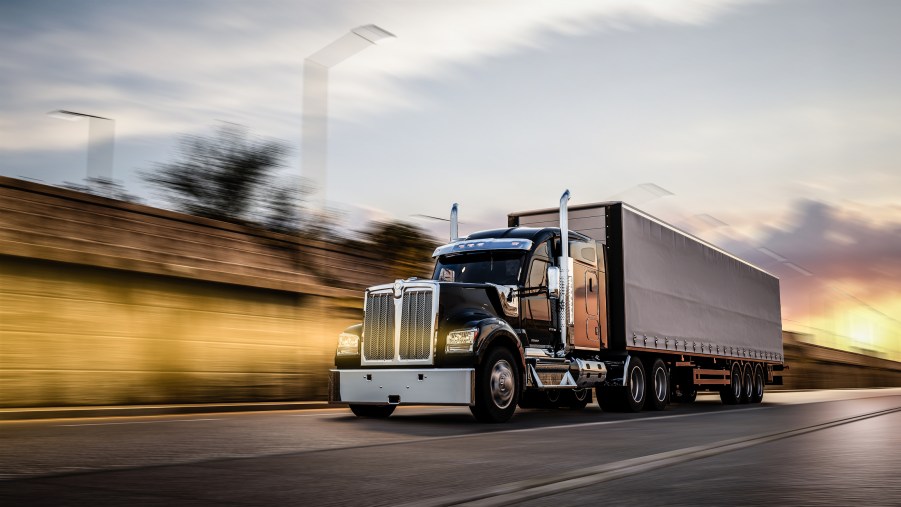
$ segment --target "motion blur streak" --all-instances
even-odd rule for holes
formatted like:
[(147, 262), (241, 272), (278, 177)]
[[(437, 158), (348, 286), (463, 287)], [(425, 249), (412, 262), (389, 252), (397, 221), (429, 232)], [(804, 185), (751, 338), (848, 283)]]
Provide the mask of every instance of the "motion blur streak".
[[(421, 275), (432, 244), (414, 229), (396, 224), (382, 224), (363, 241), (337, 243), (292, 237), (2, 177), (0, 187), (4, 210), (0, 215), (0, 317), (0, 407), (14, 407), (299, 400), (325, 400), (327, 386), (326, 371), (333, 363), (336, 336), (343, 328), (361, 319), (361, 294), (365, 287), (390, 279)], [(786, 387), (811, 388), (901, 385), (901, 367), (897, 362), (809, 345), (810, 336), (786, 334)]]

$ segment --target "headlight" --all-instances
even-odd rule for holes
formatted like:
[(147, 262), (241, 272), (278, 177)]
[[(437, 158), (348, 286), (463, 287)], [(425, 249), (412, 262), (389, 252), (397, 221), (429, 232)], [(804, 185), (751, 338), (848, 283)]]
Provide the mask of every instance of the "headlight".
[(474, 328), (470, 329), (456, 330), (449, 333), (446, 339), (446, 353), (467, 353), (472, 352), (474, 342), (478, 334), (478, 329)]
[(340, 356), (354, 356), (359, 354), (359, 336), (349, 333), (341, 333), (338, 338), (337, 355)]

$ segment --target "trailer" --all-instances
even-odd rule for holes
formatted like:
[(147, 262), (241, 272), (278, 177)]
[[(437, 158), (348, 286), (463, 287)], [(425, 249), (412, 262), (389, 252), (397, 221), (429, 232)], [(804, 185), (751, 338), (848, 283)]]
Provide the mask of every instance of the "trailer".
[(517, 407), (585, 407), (592, 399), (593, 390), (603, 411), (663, 410), (670, 402), (693, 403), (699, 390), (716, 390), (725, 404), (761, 402), (766, 384), (780, 384), (783, 359), (778, 279), (760, 268), (622, 202), (606, 202), (568, 207), (569, 191), (561, 197), (559, 208), (509, 213), (507, 227), (457, 237), (457, 205), (451, 211), (451, 242), (435, 249), (436, 267), (430, 280), (400, 280), (366, 290), (363, 322), (340, 334), (335, 367), (330, 373), (330, 401), (348, 403), (353, 413), (363, 417), (388, 417), (399, 404), (468, 405), (479, 421), (502, 422), (509, 419)]

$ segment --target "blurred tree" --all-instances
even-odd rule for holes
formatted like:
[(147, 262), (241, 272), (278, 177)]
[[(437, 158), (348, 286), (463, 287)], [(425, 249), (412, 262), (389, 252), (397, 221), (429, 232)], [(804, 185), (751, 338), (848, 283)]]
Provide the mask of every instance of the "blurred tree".
[(68, 182), (64, 182), (63, 187), (72, 190), (117, 200), (138, 203), (142, 203), (140, 198), (127, 192), (120, 182), (109, 179), (91, 177), (85, 179), (83, 184)]
[[(284, 165), (284, 158), (289, 152), (288, 146), (280, 140), (254, 139), (249, 136), (246, 127), (233, 124), (223, 124), (212, 136), (184, 135), (179, 142), (179, 155), (175, 161), (157, 165), (156, 170), (143, 172), (142, 177), (157, 188), (165, 199), (179, 211), (202, 217), (239, 223), (252, 222), (262, 223), (267, 220), (254, 220), (254, 215), (265, 209), (263, 194), (274, 170)], [(289, 196), (287, 188), (280, 191), (282, 201)], [(281, 212), (287, 204), (283, 202), (277, 206)]]
[(414, 276), (424, 278), (430, 278), (433, 264), (431, 256), (438, 244), (436, 240), (418, 227), (400, 221), (391, 221), (377, 224), (364, 235), (363, 242), (375, 247), (375, 251), (389, 267), (391, 276), (395, 278), (406, 278)]

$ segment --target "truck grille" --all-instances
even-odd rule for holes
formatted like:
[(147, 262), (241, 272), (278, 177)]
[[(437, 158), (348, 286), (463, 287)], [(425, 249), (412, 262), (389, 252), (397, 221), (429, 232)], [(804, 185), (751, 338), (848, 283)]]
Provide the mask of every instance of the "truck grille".
[[(433, 345), (435, 318), (435, 298), (437, 287), (418, 282), (416, 286), (403, 287), (401, 299), (395, 299), (393, 291), (387, 291), (381, 287), (372, 289), (367, 295), (363, 331), (363, 364), (370, 363), (382, 364), (391, 363), (404, 363), (431, 364), (433, 353)], [(400, 325), (395, 325), (398, 320)]]
[(395, 326), (394, 321), (395, 312), (393, 295), (389, 293), (369, 294), (366, 303), (366, 310), (364, 320), (364, 356), (370, 360), (392, 360), (395, 354), (394, 343)]
[(405, 291), (403, 298), (400, 335), (400, 359), (404, 360), (429, 359), (432, 336), (432, 291), (428, 290)]

